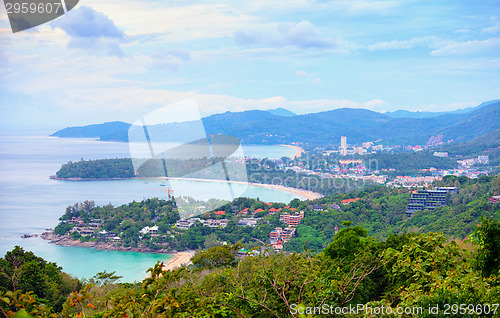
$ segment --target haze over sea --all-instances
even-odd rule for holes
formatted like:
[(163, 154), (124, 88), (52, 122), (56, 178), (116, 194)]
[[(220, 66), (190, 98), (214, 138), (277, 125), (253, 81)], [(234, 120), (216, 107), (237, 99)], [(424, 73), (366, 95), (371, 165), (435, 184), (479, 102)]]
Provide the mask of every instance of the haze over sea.
[[(9, 132), (3, 132), (0, 141), (0, 253), (2, 257), (17, 244), (51, 262), (55, 262), (67, 272), (80, 278), (89, 278), (103, 270), (114, 271), (125, 277), (121, 280), (130, 282), (142, 280), (148, 268), (153, 266), (157, 260), (165, 260), (171, 255), (127, 252), (100, 251), (89, 248), (56, 246), (40, 238), (21, 239), (22, 234), (41, 234), (47, 228), (54, 228), (68, 205), (87, 200), (95, 200), (97, 205), (111, 203), (115, 206), (144, 198), (158, 197), (165, 198), (166, 192), (158, 190), (160, 181), (147, 182), (137, 180), (85, 181), (75, 182), (50, 180), (49, 176), (55, 174), (62, 164), (72, 161), (94, 159), (130, 157), (127, 143), (107, 142), (100, 142), (88, 139), (63, 139), (48, 137), (49, 132), (39, 132), (30, 136)], [(245, 156), (276, 158), (295, 155), (295, 149), (281, 146), (243, 146)], [(297, 196), (291, 193), (253, 186), (249, 186), (244, 196), (251, 197), (258, 197), (265, 201), (288, 202)], [(203, 193), (203, 187), (210, 187), (214, 193), (214, 187), (224, 186), (220, 183), (197, 183), (198, 193), (193, 192), (194, 182), (185, 181), (177, 183), (175, 195), (188, 195), (198, 199), (208, 199)]]

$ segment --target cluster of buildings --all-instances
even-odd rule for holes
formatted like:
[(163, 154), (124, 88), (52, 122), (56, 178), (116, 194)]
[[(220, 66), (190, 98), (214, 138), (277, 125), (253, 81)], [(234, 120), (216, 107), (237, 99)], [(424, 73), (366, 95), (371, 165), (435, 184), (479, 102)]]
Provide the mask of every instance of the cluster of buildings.
[(74, 226), (72, 231), (75, 231), (82, 236), (93, 236), (96, 231), (96, 230), (102, 226), (102, 220), (100, 219), (92, 219), (89, 223), (85, 223), (81, 218), (82, 217), (73, 217), (69, 220), (63, 220), (62, 223), (74, 224), (76, 226)]
[(416, 187), (426, 187), (432, 184), (433, 181), (438, 180), (442, 180), (442, 176), (422, 176), (418, 177), (412, 176), (398, 176), (393, 179), (393, 180), (388, 182), (387, 184), (388, 186), (397, 187), (409, 187), (407, 188)]
[(481, 155), (476, 158), (467, 159), (459, 160), (457, 161), (459, 165), (466, 168), (471, 166), (475, 164), (488, 164), (489, 162), (489, 156), (485, 155)]
[[(290, 213), (286, 212), (280, 215), (280, 220), (288, 226), (286, 228), (276, 227), (269, 235), (270, 239), (270, 243), (275, 251), (283, 250), (283, 244), (289, 241), (293, 236), (295, 234), (296, 228), (300, 225), (301, 221), (304, 217), (304, 211)], [(320, 207), (323, 208), (323, 206)]]
[(252, 217), (248, 218), (243, 218), (239, 220), (238, 225), (243, 226), (249, 226), (254, 227), (256, 226), (258, 221), (262, 219), (261, 218), (257, 218)]
[(99, 238), (108, 240), (109, 239), (116, 242), (121, 240), (117, 233), (109, 231), (104, 230), (98, 231), (102, 228), (103, 222), (101, 219), (93, 219), (87, 223), (79, 217), (74, 217), (69, 220), (65, 220), (61, 221), (63, 223), (74, 224), (74, 226), (70, 232), (77, 232), (80, 236), (85, 237), (89, 236), (94, 238), (94, 236)]
[(284, 229), (280, 227), (276, 227), (273, 231), (271, 231), (269, 235), (270, 237), (270, 244), (272, 244), (273, 249), (277, 251), (282, 250), (283, 248), (283, 243), (287, 242), (292, 238), (295, 233), (296, 229), (291, 227), (284, 228)]
[[(345, 136), (341, 136), (341, 146), (339, 147), (338, 152), (341, 156), (352, 155), (357, 154), (361, 155), (371, 153), (376, 153), (376, 152), (385, 150), (383, 146), (381, 145), (376, 145), (375, 146), (373, 142), (364, 142), (361, 147), (357, 146), (348, 146), (347, 142), (347, 138)], [(327, 154), (332, 153), (337, 152), (337, 151), (331, 151)]]
[(187, 230), (192, 226), (198, 222), (205, 226), (211, 227), (214, 228), (221, 227), (225, 228), (227, 225), (229, 221), (228, 219), (208, 219), (194, 218), (190, 218), (188, 219), (181, 219), (176, 222), (175, 227), (177, 229), (183, 230)]
[[(247, 214), (251, 214), (252, 216), (239, 218), (238, 223), (239, 226), (246, 226), (255, 227), (262, 218), (253, 216), (254, 215), (261, 212), (267, 212), (267, 214), (273, 214), (280, 213), (280, 220), (286, 224), (286, 228), (278, 227), (269, 233), (270, 242), (274, 250), (280, 250), (283, 248), (283, 244), (289, 241), (295, 233), (296, 229), (300, 224), (304, 216), (304, 211), (297, 211), (297, 209), (289, 206), (282, 208), (275, 208), (271, 207), (266, 210), (260, 208), (253, 210), (246, 208), (238, 212), (238, 216), (247, 216)], [(199, 222), (205, 226), (212, 227), (226, 227), (229, 221), (228, 219), (212, 219), (190, 218), (178, 220), (175, 225), (175, 228), (181, 230), (187, 230), (192, 226)], [(311, 205), (310, 208), (315, 211), (322, 211), (328, 208), (340, 209), (340, 206), (336, 204), (331, 204), (329, 205)], [(146, 227), (143, 229), (145, 233), (151, 233), (152, 228)], [(215, 215), (225, 215), (221, 213), (216, 212), (225, 212), (223, 211), (215, 211)]]

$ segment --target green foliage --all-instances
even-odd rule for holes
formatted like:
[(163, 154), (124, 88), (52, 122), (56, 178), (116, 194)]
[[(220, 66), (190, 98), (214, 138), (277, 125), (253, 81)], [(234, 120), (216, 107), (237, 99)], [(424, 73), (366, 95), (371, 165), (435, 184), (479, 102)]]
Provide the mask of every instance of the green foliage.
[(63, 235), (71, 231), (71, 230), (74, 226), (73, 224), (65, 223), (59, 223), (54, 229), (54, 233), (59, 235)]
[(80, 288), (80, 284), (78, 280), (63, 272), (61, 268), (54, 263), (48, 262), (41, 258), (36, 256), (31, 252), (27, 252), (17, 245), (12, 251), (7, 252), (4, 258), (0, 258), (0, 291), (6, 292), (11, 291), (16, 294), (8, 294), (8, 297), (19, 299), (34, 299), (32, 304), (44, 304), (48, 307), (53, 307), (57, 312), (62, 309), (62, 304), (69, 293)]
[(500, 275), (500, 220), (488, 219), (483, 217), (480, 224), (476, 227), (473, 237), (479, 247), (476, 256), (476, 267), (481, 271), (483, 276)]
[(130, 158), (124, 158), (118, 159), (106, 159), (71, 162), (71, 161), (64, 165), (57, 171), (56, 176), (59, 178), (70, 178), (93, 179), (123, 178), (130, 178), (135, 176), (132, 161)]
[(74, 231), (70, 233), (70, 237), (74, 240), (78, 240), (78, 239), (82, 238), (81, 234), (75, 231)]
[(428, 169), (432, 167), (439, 169), (449, 169), (457, 167), (456, 161), (455, 161), (447, 157), (437, 157), (433, 155), (431, 151), (420, 151), (418, 152), (390, 153), (379, 153), (367, 155), (362, 157), (365, 162), (376, 162), (377, 168), (380, 169), (394, 169), (400, 173), (404, 171), (413, 172), (423, 169)]
[[(419, 234), (390, 235), (385, 242), (367, 236), (367, 231), (354, 223), (344, 222), (344, 227), (324, 252), (314, 255), (307, 252), (286, 254), (282, 253), (269, 253), (237, 259), (233, 256), (241, 244), (217, 246), (197, 254), (192, 260), (195, 266), (184, 267), (171, 271), (164, 270), (164, 264), (160, 262), (148, 270), (148, 277), (140, 284), (121, 284), (116, 281), (120, 278), (113, 273), (101, 272), (87, 282), (85, 288), (68, 293), (60, 317), (280, 317), (305, 317), (298, 314), (297, 307), (320, 307), (325, 304), (334, 308), (367, 304), (373, 307), (383, 305), (395, 311), (399, 308), (424, 307), (424, 312), (409, 317), (494, 317), (495, 315), (469, 311), (462, 315), (444, 314), (445, 306), (455, 304), (473, 304), (475, 310), (481, 305), (498, 303), (500, 295), (500, 282), (497, 276), (483, 277), (475, 267), (475, 260), (482, 252), (480, 247), (475, 257), (472, 252), (476, 248), (463, 241), (447, 241), (443, 234), (431, 233)], [(7, 317), (17, 311), (37, 317), (58, 317), (31, 292), (25, 294), (19, 291), (0, 291), (0, 313)], [(439, 306), (439, 315), (430, 314), (426, 308)], [(360, 317), (349, 313), (345, 317)], [(312, 314), (306, 316), (315, 317), (319, 315)]]
[(10, 317), (14, 316), (19, 318), (40, 317), (58, 317), (58, 315), (52, 312), (51, 308), (46, 306), (45, 304), (41, 304), (37, 301), (36, 296), (31, 292), (24, 293), (20, 290), (16, 291), (0, 291), (0, 313), (5, 317)]
[(329, 244), (325, 250), (325, 254), (332, 258), (339, 258), (349, 260), (353, 259), (357, 253), (367, 248), (367, 244), (369, 244), (369, 239), (366, 239), (367, 234), (366, 230), (359, 226), (353, 227), (348, 227), (341, 230), (335, 235), (333, 242)]
[(238, 242), (237, 244), (231, 245), (216, 246), (208, 249), (208, 250), (197, 253), (191, 260), (194, 265), (201, 268), (206, 268), (210, 269), (212, 268), (230, 266), (234, 266), (237, 262), (236, 252), (244, 246)]

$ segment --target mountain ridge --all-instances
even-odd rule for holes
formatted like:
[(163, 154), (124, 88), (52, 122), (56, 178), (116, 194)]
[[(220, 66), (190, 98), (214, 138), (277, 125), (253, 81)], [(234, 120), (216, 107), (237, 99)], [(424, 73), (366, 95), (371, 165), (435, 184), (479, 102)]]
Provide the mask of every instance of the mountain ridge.
[[(321, 145), (339, 143), (340, 136), (348, 136), (348, 143), (357, 143), (381, 139), (387, 141), (391, 144), (424, 144), (431, 136), (443, 135), (445, 140), (453, 140), (461, 142), (465, 142), (494, 131), (500, 128), (500, 100), (493, 100), (482, 104), (465, 113), (450, 113), (428, 118), (394, 118), (382, 113), (364, 109), (341, 108), (322, 112), (290, 116), (279, 116), (268, 111), (256, 110), (250, 110), (242, 112), (228, 112), (207, 116), (202, 119), (207, 134), (225, 134), (237, 137), (245, 144), (281, 144), (294, 142), (299, 143)], [(78, 127), (69, 127), (56, 132), (51, 136), (62, 137), (78, 137), (97, 138), (104, 141), (128, 141), (128, 130), (132, 124), (116, 121), (108, 123)], [(157, 141), (178, 141), (180, 135), (186, 134), (196, 128), (199, 123), (193, 122), (161, 124), (148, 127), (149, 133), (157, 137)]]

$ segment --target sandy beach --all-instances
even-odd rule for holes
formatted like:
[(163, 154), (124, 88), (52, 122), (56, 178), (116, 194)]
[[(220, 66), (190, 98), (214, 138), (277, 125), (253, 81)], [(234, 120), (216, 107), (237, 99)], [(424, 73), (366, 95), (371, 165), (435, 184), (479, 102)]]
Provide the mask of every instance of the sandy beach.
[(190, 260), (194, 255), (196, 253), (193, 251), (188, 251), (184, 252), (177, 252), (174, 258), (174, 259), (169, 260), (167, 264), (166, 262), (163, 267), (163, 270), (173, 270), (182, 266), (183, 265), (188, 265), (192, 264)]
[[(166, 180), (179, 180), (201, 182), (216, 182), (229, 183), (227, 182), (238, 184), (246, 184), (261, 187), (268, 188), (280, 191), (287, 192), (299, 195), (307, 199), (312, 200), (323, 197), (321, 194), (311, 191), (282, 186), (283, 185), (264, 184), (248, 182), (238, 181), (230, 181), (224, 180), (206, 179), (188, 178), (176, 177), (167, 177)], [(164, 179), (166, 178), (161, 178)]]
[(283, 145), (285, 144), (279, 146), (283, 146), (295, 149), (296, 150), (296, 154), (290, 159), (294, 159), (302, 156), (302, 154), (304, 151), (301, 147), (293, 145)]

